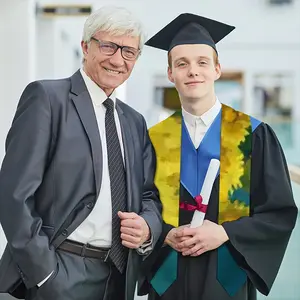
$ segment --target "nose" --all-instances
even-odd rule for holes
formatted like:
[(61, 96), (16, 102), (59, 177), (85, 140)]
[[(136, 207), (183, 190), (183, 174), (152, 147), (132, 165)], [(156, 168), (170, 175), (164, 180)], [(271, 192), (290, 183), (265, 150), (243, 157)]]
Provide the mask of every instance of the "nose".
[(124, 64), (124, 60), (121, 54), (121, 49), (118, 49), (116, 53), (112, 56), (111, 55), (110, 62), (110, 63), (116, 67), (122, 67)]
[(199, 67), (197, 65), (193, 64), (192, 63), (189, 67), (188, 72), (188, 76), (191, 77), (195, 77), (199, 76)]

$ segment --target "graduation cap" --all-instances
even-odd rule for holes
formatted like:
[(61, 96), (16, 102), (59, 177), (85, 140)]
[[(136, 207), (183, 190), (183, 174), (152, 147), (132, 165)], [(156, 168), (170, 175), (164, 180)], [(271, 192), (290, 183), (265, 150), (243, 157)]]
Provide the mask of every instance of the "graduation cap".
[(216, 48), (216, 44), (231, 32), (235, 29), (235, 27), (210, 19), (200, 16), (188, 13), (185, 13), (180, 15), (162, 29), (144, 44), (159, 49), (165, 50), (169, 52), (173, 48), (178, 45), (195, 44), (205, 44), (210, 46), (217, 52)]

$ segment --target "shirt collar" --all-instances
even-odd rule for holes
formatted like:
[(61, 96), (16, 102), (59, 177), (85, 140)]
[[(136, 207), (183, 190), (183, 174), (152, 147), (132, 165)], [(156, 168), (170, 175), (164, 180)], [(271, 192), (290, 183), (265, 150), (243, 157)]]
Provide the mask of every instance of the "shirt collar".
[[(99, 106), (108, 98), (105, 92), (88, 76), (83, 69), (82, 67), (80, 70), (80, 71), (86, 85), (88, 91), (94, 104), (94, 105)], [(108, 97), (113, 100), (114, 104), (116, 103), (116, 94), (114, 90), (113, 93)]]
[(201, 120), (203, 124), (207, 127), (210, 126), (218, 114), (221, 109), (221, 104), (218, 99), (217, 97), (215, 103), (210, 109), (200, 116), (196, 116), (191, 114), (188, 112), (182, 107), (182, 114), (185, 122), (186, 122), (192, 126), (195, 126), (197, 120)]

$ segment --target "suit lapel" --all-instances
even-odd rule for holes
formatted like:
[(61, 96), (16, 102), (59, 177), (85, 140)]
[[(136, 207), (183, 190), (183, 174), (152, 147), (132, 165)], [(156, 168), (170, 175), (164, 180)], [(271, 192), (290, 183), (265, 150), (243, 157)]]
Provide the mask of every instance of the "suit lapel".
[(86, 87), (83, 78), (78, 70), (71, 78), (72, 85), (71, 94), (71, 98), (76, 108), (78, 114), (88, 137), (90, 143), (93, 162), (97, 199), (99, 194), (102, 178), (102, 168), (103, 166), (101, 141), (97, 122), (92, 102), (89, 94)]
[(131, 128), (131, 124), (126, 116), (123, 111), (119, 104), (119, 100), (117, 100), (116, 105), (116, 109), (118, 113), (119, 118), (121, 127), (123, 144), (124, 146), (125, 168), (126, 172), (127, 190), (128, 200), (127, 204), (128, 208), (128, 211), (131, 211), (132, 207), (132, 182), (131, 177), (133, 172), (134, 154), (134, 150), (132, 146), (134, 142), (133, 139), (131, 132), (132, 132)]

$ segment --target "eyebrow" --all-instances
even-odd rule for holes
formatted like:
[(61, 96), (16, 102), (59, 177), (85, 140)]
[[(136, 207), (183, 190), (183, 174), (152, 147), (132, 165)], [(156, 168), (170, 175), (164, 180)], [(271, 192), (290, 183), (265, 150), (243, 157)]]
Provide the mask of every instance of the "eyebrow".
[[(174, 61), (175, 64), (179, 62), (180, 61), (186, 61), (187, 63), (188, 59), (185, 57), (181, 57), (177, 59)], [(201, 59), (205, 59), (210, 61), (212, 59), (206, 56), (200, 56), (196, 58)]]
[(126, 47), (126, 48), (138, 51), (141, 49), (132, 46), (124, 45), (119, 44), (109, 40), (98, 39), (94, 37), (91, 38), (91, 39), (102, 42), (107, 43), (111, 43), (117, 45), (121, 47)]

